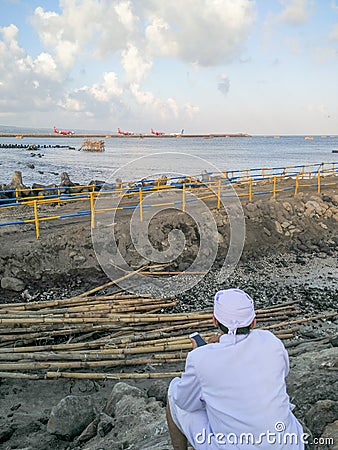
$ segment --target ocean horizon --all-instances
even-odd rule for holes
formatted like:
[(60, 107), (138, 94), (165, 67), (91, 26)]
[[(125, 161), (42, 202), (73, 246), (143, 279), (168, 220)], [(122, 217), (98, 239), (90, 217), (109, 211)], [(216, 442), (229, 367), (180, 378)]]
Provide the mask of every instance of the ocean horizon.
[[(22, 171), (24, 185), (29, 186), (34, 183), (45, 184), (58, 183), (62, 172), (67, 172), (74, 183), (88, 183), (93, 180), (110, 181), (120, 178), (124, 181), (136, 180), (164, 175), (168, 176), (197, 174), (204, 170), (216, 172), (221, 171), (242, 170), (263, 167), (269, 168), (330, 162), (335, 162), (338, 158), (331, 150), (338, 150), (338, 136), (312, 135), (310, 140), (304, 135), (259, 135), (229, 138), (217, 137), (209, 139), (198, 138), (180, 139), (160, 137), (162, 138), (104, 139), (105, 153), (92, 153), (79, 151), (84, 139), (75, 136), (68, 137), (48, 137), (44, 138), (32, 137), (20, 139), (5, 137), (0, 137), (0, 184), (8, 184), (14, 171)], [(47, 128), (0, 127), (0, 133), (45, 133)], [(41, 146), (35, 150), (23, 148), (2, 148), (7, 145), (19, 145)], [(46, 132), (53, 133), (52, 128)], [(113, 133), (107, 130), (102, 133)]]

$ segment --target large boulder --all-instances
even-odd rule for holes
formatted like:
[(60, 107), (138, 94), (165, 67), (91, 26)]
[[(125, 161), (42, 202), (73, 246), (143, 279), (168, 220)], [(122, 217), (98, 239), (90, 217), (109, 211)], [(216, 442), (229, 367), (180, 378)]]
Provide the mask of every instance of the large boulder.
[[(136, 387), (120, 382), (115, 385), (103, 413), (94, 424), (89, 434), (88, 431), (82, 441), (86, 440), (86, 448), (93, 450), (106, 449), (117, 450), (123, 448), (127, 448), (140, 450), (144, 449), (153, 450), (162, 450), (172, 448), (170, 444), (170, 439), (167, 426), (165, 409), (161, 403), (152, 398), (148, 398), (144, 392)], [(93, 439), (88, 440), (93, 431), (97, 433)], [(109, 417), (112, 413), (114, 417)]]
[(146, 397), (146, 394), (138, 388), (134, 386), (129, 385), (123, 382), (118, 382), (114, 387), (104, 409), (105, 413), (112, 416), (115, 414), (116, 405), (123, 397), (142, 398)]
[[(20, 171), (15, 171), (13, 174), (11, 183), (5, 186), (5, 190), (14, 190), (18, 189), (20, 191), (20, 190), (24, 190), (28, 189), (23, 183), (22, 176), (22, 172)], [(9, 196), (14, 197), (15, 197), (15, 192), (14, 192)], [(21, 193), (19, 192), (19, 197)]]
[(320, 400), (315, 403), (305, 415), (307, 425), (315, 436), (320, 436), (323, 432), (327, 424), (329, 424), (338, 418), (338, 401), (328, 399), (324, 400)]
[(24, 290), (25, 288), (25, 284), (21, 279), (13, 277), (3, 277), (1, 280), (1, 288), (17, 292), (20, 292)]
[(67, 172), (63, 172), (62, 171), (61, 176), (60, 186), (65, 186), (70, 187), (68, 186), (73, 186), (74, 184), (70, 179), (70, 178)]
[(320, 439), (319, 440), (319, 445), (317, 446), (317, 450), (338, 450), (338, 420), (336, 420), (336, 421), (327, 425)]
[(52, 410), (47, 425), (47, 431), (52, 434), (56, 435), (62, 439), (70, 440), (81, 433), (92, 421), (95, 417), (95, 413), (93, 401), (90, 396), (76, 396), (70, 395), (61, 400)]
[(162, 402), (162, 404), (166, 404), (167, 393), (168, 389), (168, 382), (166, 382), (162, 380), (155, 380), (150, 386), (147, 391), (148, 398), (149, 397), (153, 397), (158, 401)]

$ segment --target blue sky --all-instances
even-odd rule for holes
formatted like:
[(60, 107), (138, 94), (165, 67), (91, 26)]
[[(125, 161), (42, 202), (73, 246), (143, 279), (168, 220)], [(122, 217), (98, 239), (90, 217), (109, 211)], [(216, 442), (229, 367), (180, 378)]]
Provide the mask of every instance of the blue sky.
[(149, 132), (151, 127), (173, 133), (184, 127), (187, 133), (242, 132), (253, 134), (338, 134), (338, 2), (332, 0), (183, 0), (73, 0), (0, 0), (0, 125), (7, 125), (70, 128), (115, 130), (119, 128), (136, 132)]

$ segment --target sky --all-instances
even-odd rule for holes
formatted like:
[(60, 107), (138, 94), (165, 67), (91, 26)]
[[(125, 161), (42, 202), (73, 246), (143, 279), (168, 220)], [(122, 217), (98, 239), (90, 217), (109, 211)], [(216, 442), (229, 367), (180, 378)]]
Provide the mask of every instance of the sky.
[(0, 125), (70, 129), (105, 130), (116, 132), (118, 127), (126, 131), (149, 133), (151, 128), (169, 133), (184, 130), (189, 133), (309, 134), (338, 134), (338, 0), (47, 0), (0, 0)]

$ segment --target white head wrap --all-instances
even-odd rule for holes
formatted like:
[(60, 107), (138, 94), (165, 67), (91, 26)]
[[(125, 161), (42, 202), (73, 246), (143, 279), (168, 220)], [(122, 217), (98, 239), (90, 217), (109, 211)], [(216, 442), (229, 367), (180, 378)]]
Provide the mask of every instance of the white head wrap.
[(222, 290), (216, 293), (214, 304), (214, 315), (218, 322), (226, 326), (229, 330), (228, 334), (236, 335), (237, 329), (238, 328), (249, 326), (255, 318), (254, 304), (252, 298), (245, 292), (239, 289), (229, 289), (225, 290)]

